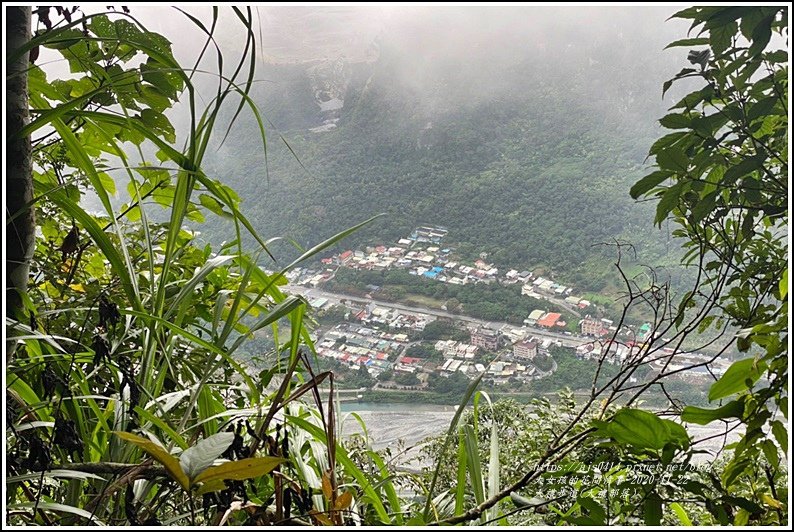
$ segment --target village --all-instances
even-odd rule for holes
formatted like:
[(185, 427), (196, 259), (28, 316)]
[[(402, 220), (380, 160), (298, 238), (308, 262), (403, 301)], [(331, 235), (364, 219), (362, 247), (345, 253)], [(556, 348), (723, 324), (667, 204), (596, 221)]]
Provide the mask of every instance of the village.
[[(612, 320), (585, 315), (578, 322), (578, 333), (565, 332), (561, 313), (536, 310), (529, 314), (521, 327), (503, 324), (497, 328), (489, 328), (489, 323), (472, 320), (458, 322), (467, 332), (467, 338), (426, 340), (422, 334), (427, 325), (440, 318), (430, 313), (391, 307), (385, 302), (352, 298), (331, 301), (332, 295), (320, 292), (323, 284), (333, 277), (337, 268), (370, 269), (403, 268), (411, 274), (435, 281), (457, 284), (498, 283), (509, 284), (522, 283), (522, 295), (562, 302), (566, 309), (595, 310), (591, 302), (574, 296), (575, 289), (525, 271), (510, 270), (500, 276), (500, 269), (482, 257), (470, 265), (449, 258), (453, 250), (442, 243), (447, 231), (441, 227), (421, 226), (391, 246), (368, 247), (365, 251), (349, 250), (322, 259), (323, 269), (301, 269), (290, 274), (291, 280), (305, 295), (322, 294), (308, 298), (313, 308), (320, 312), (341, 304), (345, 312), (345, 319), (324, 330), (316, 343), (318, 355), (334, 360), (353, 370), (365, 369), (381, 389), (411, 389), (427, 387), (432, 377), (449, 377), (458, 373), (472, 379), (483, 373), (484, 382), (493, 385), (522, 384), (551, 375), (557, 367), (551, 352), (556, 347), (568, 346), (577, 358), (619, 365), (640, 355), (652, 332), (649, 322), (636, 328), (626, 327), (619, 331)], [(677, 355), (667, 368), (704, 364), (681, 373), (682, 378), (698, 384), (708, 373), (705, 367), (706, 355), (688, 353)], [(718, 359), (708, 366), (716, 376), (723, 372), (727, 363)], [(661, 353), (649, 365), (651, 370), (662, 371)], [(429, 352), (434, 356), (412, 356), (411, 347), (423, 346), (422, 354)]]
[[(539, 353), (547, 356), (551, 347), (562, 345), (560, 341), (529, 336), (526, 330), (497, 331), (474, 325), (468, 329), (469, 338), (465, 341), (448, 339), (432, 341), (423, 340), (420, 333), (436, 319), (432, 316), (393, 310), (371, 304), (357, 311), (351, 310), (347, 320), (327, 330), (316, 342), (317, 354), (339, 361), (352, 369), (366, 368), (374, 378), (387, 374), (397, 377), (401, 374), (414, 375), (416, 379), (396, 379), (426, 387), (430, 375), (448, 377), (458, 372), (471, 379), (484, 372), (484, 379), (496, 385), (505, 384), (512, 378), (525, 382), (552, 373), (538, 369), (533, 363)], [(409, 347), (423, 344), (434, 350), (440, 357), (420, 357), (408, 355)], [(498, 354), (500, 361), (489, 364)], [(388, 383), (378, 383), (382, 387), (389, 387)], [(409, 387), (392, 383), (392, 387)]]
[(363, 250), (347, 250), (320, 261), (328, 268), (302, 279), (301, 284), (317, 287), (331, 278), (336, 267), (344, 267), (356, 270), (386, 270), (397, 268), (406, 270), (409, 274), (440, 282), (461, 285), (498, 282), (507, 285), (521, 283), (523, 295), (542, 299), (547, 299), (563, 306), (575, 313), (590, 306), (590, 301), (571, 295), (575, 288), (559, 284), (543, 277), (536, 277), (528, 270), (511, 269), (500, 275), (500, 268), (485, 261), (487, 254), (483, 253), (471, 265), (452, 259), (454, 248), (443, 246), (443, 240), (447, 233), (446, 229), (433, 226), (419, 226), (406, 238), (400, 238), (391, 246), (380, 245), (367, 247)]

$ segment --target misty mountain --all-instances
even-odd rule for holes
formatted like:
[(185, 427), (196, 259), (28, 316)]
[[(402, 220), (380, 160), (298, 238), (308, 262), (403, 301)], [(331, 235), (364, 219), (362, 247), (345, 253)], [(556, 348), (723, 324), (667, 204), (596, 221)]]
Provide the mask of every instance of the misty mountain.
[[(646, 151), (660, 132), (656, 121), (673, 100), (661, 100), (661, 83), (681, 68), (682, 54), (661, 51), (681, 29), (664, 21), (670, 10), (643, 8), (471, 8), (412, 10), (388, 19), (369, 41), (330, 30), (339, 20), (310, 19), (324, 23), (321, 32), (299, 48), (270, 47), (252, 96), (268, 121), (268, 144), (264, 153), (255, 120), (245, 117), (236, 123), (228, 140), (212, 157), (208, 168), (240, 193), (244, 211), (265, 237), (286, 236), (306, 247), (382, 211), (388, 214), (349, 239), (344, 247), (391, 241), (424, 222), (449, 228), (448, 242), (472, 257), (485, 250), (496, 263), (521, 269), (543, 267), (567, 281), (589, 289), (602, 289), (614, 275), (607, 267), (615, 252), (597, 244), (619, 238), (636, 244), (643, 263), (672, 264), (677, 260), (665, 233), (652, 227), (652, 209), (629, 199), (628, 187), (644, 174)], [(215, 224), (204, 229), (212, 238), (232, 236), (231, 228)], [(296, 251), (284, 245), (277, 256), (286, 258)], [(344, 49), (334, 46), (339, 38), (351, 45)]]

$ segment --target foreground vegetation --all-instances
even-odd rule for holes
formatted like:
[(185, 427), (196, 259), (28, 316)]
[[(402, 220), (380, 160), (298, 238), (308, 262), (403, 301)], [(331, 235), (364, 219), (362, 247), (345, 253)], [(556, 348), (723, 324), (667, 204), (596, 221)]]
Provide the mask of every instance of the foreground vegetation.
[[(671, 218), (697, 274), (697, 285), (681, 300), (671, 298), (670, 285), (652, 274), (624, 279), (627, 308), (637, 304), (653, 314), (658, 337), (609, 375), (600, 363), (584, 401), (538, 399), (528, 409), (475, 392), (479, 378), (465, 390), (449, 430), (426, 450), (430, 466), (422, 475), (396, 472), (392, 462), (367, 446), (340, 443), (333, 372), (316, 372), (305, 317), (306, 301), (283, 293), (284, 272), (348, 235), (348, 230), (299, 254), (298, 259), (280, 268), (273, 265), (269, 241), (254, 232), (233, 190), (205, 171), (205, 156), (226, 134), (215, 126), (222, 108), (251, 117), (260, 125), (264, 165), (265, 132), (259, 111), (249, 96), (256, 61), (252, 10), (231, 9), (245, 37), (244, 56), (230, 63), (213, 44), (217, 15), (204, 23), (184, 13), (206, 39), (204, 53), (218, 63), (215, 94), (203, 108), (193, 80), (199, 71), (176, 63), (167, 38), (148, 31), (127, 11), (87, 15), (62, 8), (36, 9), (37, 34), (31, 40), (30, 7), (9, 7), (9, 108), (17, 126), (8, 132), (17, 164), (9, 164), (7, 232), (21, 252), (8, 264), (6, 384), (6, 522), (19, 525), (423, 524), (787, 524), (788, 279), (786, 238), (788, 56), (769, 39), (787, 32), (785, 8), (691, 8), (678, 13), (702, 33), (674, 44), (694, 48), (678, 78), (691, 78), (703, 85), (676, 104), (660, 123), (673, 131), (651, 147), (657, 169), (634, 185), (632, 196), (652, 199), (659, 223)], [(736, 347), (747, 354), (710, 386), (710, 409), (685, 405), (673, 396), (664, 411), (648, 412), (638, 403), (649, 389), (660, 391), (677, 372), (667, 351), (710, 327), (718, 355)], [(694, 467), (698, 443), (682, 423), (703, 424), (716, 421), (742, 434), (723, 460), (703, 470)], [(237, 238), (218, 249), (200, 245), (185, 223), (217, 215), (233, 221)], [(259, 356), (270, 365), (254, 372), (234, 356), (256, 330), (271, 328), (275, 347)], [(73, 76), (59, 81), (35, 64), (38, 51), (55, 50), (67, 60)], [(179, 136), (165, 113), (177, 101), (189, 111), (191, 127)], [(129, 181), (127, 203), (119, 208), (111, 199), (118, 173)], [(665, 370), (632, 383), (645, 361), (665, 359)], [(87, 211), (85, 197), (95, 194), (102, 209)], [(402, 498), (398, 489), (409, 485), (416, 497)], [(635, 475), (637, 470), (664, 473), (652, 478)], [(256, 248), (242, 246), (244, 233)]]

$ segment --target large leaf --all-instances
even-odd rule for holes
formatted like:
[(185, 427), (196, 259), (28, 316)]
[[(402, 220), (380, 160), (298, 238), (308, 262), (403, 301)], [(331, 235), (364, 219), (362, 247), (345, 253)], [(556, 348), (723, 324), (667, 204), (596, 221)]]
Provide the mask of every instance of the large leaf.
[(183, 452), (180, 457), (179, 463), (182, 469), (189, 478), (194, 480), (203, 472), (212, 465), (213, 461), (221, 455), (231, 444), (234, 439), (234, 434), (230, 432), (222, 432), (211, 436), (201, 441), (197, 444)]
[(701, 425), (706, 425), (716, 420), (732, 418), (741, 418), (744, 410), (744, 406), (742, 402), (738, 401), (732, 401), (721, 407), (714, 409), (708, 409), (692, 406), (686, 406), (681, 415), (681, 420), (685, 422), (693, 423)]
[(669, 171), (659, 170), (645, 176), (633, 185), (630, 190), (630, 194), (632, 198), (637, 199), (644, 194), (648, 192), (669, 178), (673, 174)]
[(142, 449), (163, 465), (171, 476), (187, 491), (190, 481), (180, 466), (180, 462), (173, 456), (168, 453), (164, 448), (148, 439), (128, 432), (120, 431), (113, 432), (120, 438), (124, 440), (132, 443)]
[(711, 386), (708, 397), (709, 401), (714, 401), (729, 396), (747, 389), (758, 380), (766, 368), (765, 363), (757, 361), (753, 358), (747, 358), (733, 363), (718, 381)]
[(273, 469), (286, 461), (285, 459), (273, 457), (255, 457), (229, 462), (214, 466), (208, 468), (195, 477), (194, 481), (207, 483), (222, 480), (243, 480), (260, 477), (272, 471)]
[(599, 432), (608, 436), (620, 443), (629, 445), (639, 448), (657, 450), (662, 448), (669, 442), (680, 446), (684, 444), (683, 438), (686, 437), (686, 431), (682, 426), (669, 420), (663, 420), (653, 413), (637, 409), (624, 409), (617, 412), (611, 421), (599, 424)]
[(683, 150), (677, 146), (671, 146), (656, 154), (656, 161), (659, 167), (663, 169), (667, 169), (681, 173), (687, 170), (689, 163), (689, 158)]

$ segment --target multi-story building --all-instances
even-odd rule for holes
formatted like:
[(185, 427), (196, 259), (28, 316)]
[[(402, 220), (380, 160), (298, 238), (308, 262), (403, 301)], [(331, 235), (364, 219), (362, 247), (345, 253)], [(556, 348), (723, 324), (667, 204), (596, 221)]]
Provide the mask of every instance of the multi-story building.
[(604, 327), (601, 320), (594, 318), (588, 315), (581, 321), (581, 331), (583, 335), (600, 336), (600, 330)]
[(471, 344), (493, 352), (498, 349), (498, 336), (496, 332), (492, 330), (480, 327), (478, 327), (471, 332)]
[(515, 357), (525, 359), (531, 360), (536, 356), (538, 351), (537, 348), (538, 346), (536, 341), (532, 340), (521, 340), (513, 345), (513, 353)]

